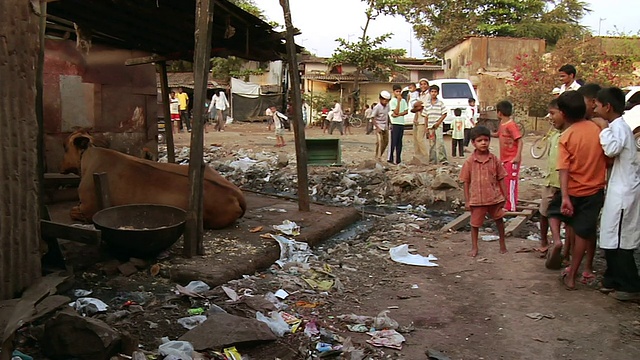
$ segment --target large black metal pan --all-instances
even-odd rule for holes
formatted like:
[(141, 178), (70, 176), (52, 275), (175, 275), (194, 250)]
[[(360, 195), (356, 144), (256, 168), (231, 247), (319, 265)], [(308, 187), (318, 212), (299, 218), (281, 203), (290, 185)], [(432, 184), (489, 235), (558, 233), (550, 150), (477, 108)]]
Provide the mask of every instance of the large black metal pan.
[(102, 231), (102, 240), (112, 251), (121, 256), (138, 257), (145, 257), (154, 256), (173, 245), (180, 237), (184, 230), (186, 214), (184, 210), (172, 206), (149, 204), (133, 204), (112, 207), (101, 210), (93, 216), (93, 221), (96, 228)]

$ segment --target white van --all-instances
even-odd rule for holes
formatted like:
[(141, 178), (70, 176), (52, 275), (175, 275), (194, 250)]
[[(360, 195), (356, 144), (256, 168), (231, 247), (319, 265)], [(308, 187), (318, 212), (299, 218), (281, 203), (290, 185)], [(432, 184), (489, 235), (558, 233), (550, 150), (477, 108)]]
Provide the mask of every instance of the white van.
[[(477, 106), (478, 98), (470, 80), (466, 79), (435, 79), (433, 80), (429, 80), (429, 85), (437, 85), (440, 89), (439, 97), (444, 103), (448, 110), (448, 114), (444, 121), (444, 130), (447, 131), (449, 129), (454, 117), (454, 109), (458, 108), (462, 109), (463, 117), (466, 112), (470, 112), (470, 107), (468, 103), (469, 98), (473, 98), (476, 99), (476, 115), (478, 112)], [(414, 113), (409, 112), (405, 117), (405, 126), (413, 126)], [(408, 93), (408, 89), (403, 89), (403, 96)], [(419, 88), (419, 84), (415, 85), (420, 89)]]

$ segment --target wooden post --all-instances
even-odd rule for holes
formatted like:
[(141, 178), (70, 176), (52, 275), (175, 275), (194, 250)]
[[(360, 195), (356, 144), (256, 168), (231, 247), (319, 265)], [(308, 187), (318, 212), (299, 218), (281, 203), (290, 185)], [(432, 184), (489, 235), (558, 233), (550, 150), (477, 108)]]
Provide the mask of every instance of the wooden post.
[(304, 128), (304, 123), (302, 117), (302, 100), (300, 90), (300, 77), (298, 68), (296, 46), (294, 42), (294, 38), (295, 30), (292, 23), (289, 0), (280, 0), (280, 4), (283, 9), (286, 27), (286, 41), (289, 70), (290, 84), (292, 99), (293, 121), (297, 166), (298, 188), (298, 205), (300, 211), (310, 211), (310, 199), (308, 187), (307, 157), (307, 153)]
[(197, 0), (196, 9), (194, 68), (194, 99), (189, 168), (190, 195), (189, 206), (186, 217), (186, 224), (184, 236), (184, 256), (191, 257), (197, 254), (204, 255), (203, 240), (203, 189), (204, 175), (203, 148), (204, 108), (211, 54), (211, 43), (213, 27), (213, 14), (214, 0)]
[(157, 71), (160, 75), (163, 113), (165, 121), (165, 138), (167, 149), (168, 163), (175, 163), (175, 151), (173, 135), (173, 125), (170, 112), (168, 79), (167, 76), (167, 66), (165, 61), (161, 61), (156, 64)]
[[(0, 154), (0, 176), (2, 187), (0, 194), (0, 282), (0, 300), (11, 299), (35, 282), (41, 276), (40, 229), (40, 160), (38, 151), (39, 127), (36, 107), (38, 94), (38, 72), (41, 37), (40, 24), (42, 20), (40, 16), (42, 10), (38, 1), (2, 0), (0, 4), (0, 14), (5, 14), (0, 24), (0, 51), (1, 55), (0, 68), (0, 141), (2, 147)], [(1, 356), (11, 357), (11, 346), (0, 339)]]
[(111, 207), (110, 194), (110, 190), (108, 184), (108, 177), (106, 173), (94, 173), (93, 176), (94, 183), (96, 195), (98, 209), (101, 210)]

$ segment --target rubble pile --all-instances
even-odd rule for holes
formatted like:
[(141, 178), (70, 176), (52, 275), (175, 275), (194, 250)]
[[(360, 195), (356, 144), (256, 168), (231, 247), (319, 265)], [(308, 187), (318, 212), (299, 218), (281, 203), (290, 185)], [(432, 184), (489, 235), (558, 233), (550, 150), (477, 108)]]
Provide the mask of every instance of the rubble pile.
[[(426, 241), (435, 241), (429, 234), (433, 219), (406, 213), (379, 218), (370, 227), (354, 236), (333, 239), (313, 250), (294, 239), (301, 233), (295, 223), (286, 221), (281, 225), (274, 225), (270, 236), (281, 245), (281, 258), (267, 270), (212, 288), (203, 281), (192, 281), (184, 286), (175, 283), (153, 271), (154, 266), (165, 268), (178, 259), (167, 258), (129, 277), (107, 275), (101, 263), (84, 273), (75, 288), (67, 292), (68, 297), (62, 309), (39, 322), (23, 327), (18, 333), (19, 350), (26, 353), (62, 358), (117, 360), (130, 359), (269, 359), (265, 352), (282, 349), (284, 344), (302, 358), (313, 359), (340, 355), (348, 359), (382, 359), (401, 351), (406, 341), (411, 341), (414, 324), (395, 319), (393, 311), (387, 308), (374, 309), (361, 314), (350, 305), (383, 289), (399, 289), (399, 299), (411, 297), (403, 284), (386, 280), (401, 276), (405, 271), (393, 255), (393, 249), (408, 246), (405, 239), (409, 233), (419, 234)], [(369, 277), (374, 268), (385, 272), (385, 280)], [(428, 259), (438, 260), (430, 253)]]
[[(309, 169), (309, 189), (313, 200), (333, 205), (348, 206), (376, 206), (386, 204), (398, 204), (407, 203), (429, 205), (440, 202), (447, 208), (460, 206), (462, 196), (462, 188), (457, 180), (460, 169), (458, 165), (440, 166), (413, 165), (385, 166), (372, 160), (368, 160), (359, 164), (341, 167), (314, 167)], [(232, 182), (244, 189), (272, 194), (296, 196), (297, 191), (297, 178), (295, 168), (295, 155), (283, 152), (255, 152), (243, 149), (229, 152), (220, 147), (212, 146), (205, 150), (204, 161)], [(180, 164), (188, 164), (189, 148), (176, 148), (176, 162)], [(160, 161), (166, 161), (166, 155), (161, 151)]]

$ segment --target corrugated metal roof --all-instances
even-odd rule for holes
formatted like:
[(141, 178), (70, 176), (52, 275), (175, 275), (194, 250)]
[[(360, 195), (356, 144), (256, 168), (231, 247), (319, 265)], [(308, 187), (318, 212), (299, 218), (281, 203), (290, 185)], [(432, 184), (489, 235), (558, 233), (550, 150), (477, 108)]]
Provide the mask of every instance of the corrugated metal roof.
[(397, 65), (402, 67), (408, 70), (429, 71), (434, 71), (441, 70), (443, 69), (441, 65), (427, 64), (422, 64), (418, 65), (414, 64), (406, 64), (398, 63)]
[[(90, 37), (93, 41), (118, 48), (139, 50), (160, 55), (168, 58), (192, 61), (195, 47), (194, 31), (195, 27), (196, 0), (109, 0), (56, 0), (47, 4), (47, 34), (60, 37), (68, 37), (75, 41), (77, 33), (75, 26)], [(285, 57), (286, 51), (284, 33), (276, 31), (265, 21), (243, 10), (228, 0), (214, 0), (212, 48), (211, 55), (220, 57), (235, 56), (246, 59), (260, 61), (277, 60)], [(298, 53), (303, 49), (297, 46)]]
[[(303, 79), (312, 80), (322, 81), (337, 82), (350, 82), (355, 81), (355, 75), (351, 74), (346, 75), (340, 74), (307, 74), (302, 76)], [(368, 81), (367, 75), (361, 74), (359, 78), (360, 81)]]
[[(194, 82), (194, 77), (192, 72), (179, 72), (177, 73), (167, 73), (168, 82), (169, 88), (173, 88), (180, 87), (193, 89), (195, 81)], [(228, 89), (230, 85), (221, 83), (213, 79), (212, 74), (209, 74), (207, 85), (207, 89), (221, 88)], [(157, 86), (160, 87), (160, 75), (156, 73), (156, 78)]]

